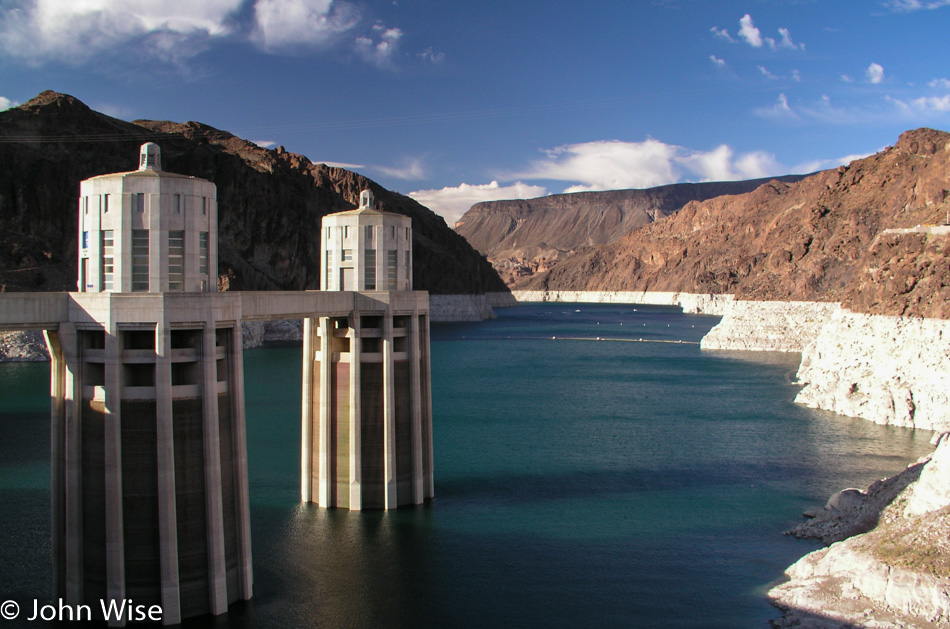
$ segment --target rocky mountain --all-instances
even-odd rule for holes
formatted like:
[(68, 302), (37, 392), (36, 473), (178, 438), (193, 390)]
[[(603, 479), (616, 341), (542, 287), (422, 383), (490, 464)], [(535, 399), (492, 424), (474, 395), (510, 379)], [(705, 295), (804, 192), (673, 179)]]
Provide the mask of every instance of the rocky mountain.
[(528, 290), (644, 290), (735, 294), (739, 299), (835, 301), (858, 312), (950, 318), (950, 237), (944, 229), (923, 228), (906, 234), (886, 231), (946, 224), (950, 207), (950, 133), (924, 128), (903, 133), (896, 144), (877, 154), (841, 167), (813, 175), (796, 183), (770, 182), (750, 193), (689, 203), (674, 215), (631, 232), (616, 242), (591, 248), (558, 263), (549, 270), (519, 283), (516, 288)]
[[(547, 269), (555, 262), (571, 255), (582, 248), (613, 242), (633, 230), (670, 215), (690, 201), (749, 192), (770, 180), (758, 179), (746, 181), (674, 184), (651, 188), (551, 195), (534, 199), (484, 202), (476, 204), (456, 223), (455, 230), (464, 237), (481, 253), (485, 255), (506, 282), (511, 284)], [(792, 175), (777, 179), (788, 182), (799, 181), (804, 176)]]
[(507, 289), (487, 262), (464, 239), (447, 227), (443, 219), (408, 197), (387, 190), (355, 172), (310, 162), (306, 157), (280, 149), (267, 150), (231, 134), (197, 122), (122, 121), (94, 111), (73, 97), (48, 91), (20, 106), (0, 113), (0, 285), (0, 290), (75, 290), (79, 181), (93, 176), (136, 169), (139, 145), (150, 140), (161, 146), (164, 170), (205, 178), (217, 184), (219, 212), (219, 284), (226, 289), (318, 289), (320, 272), (319, 220), (327, 214), (357, 207), (361, 189), (372, 189), (379, 209), (409, 216), (413, 219), (414, 287), (436, 294), (476, 294)]

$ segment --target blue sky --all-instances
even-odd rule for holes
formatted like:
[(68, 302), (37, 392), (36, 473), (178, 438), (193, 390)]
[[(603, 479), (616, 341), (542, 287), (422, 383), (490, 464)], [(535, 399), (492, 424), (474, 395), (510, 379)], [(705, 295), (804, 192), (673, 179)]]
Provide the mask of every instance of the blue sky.
[(475, 201), (575, 191), (655, 186), (673, 182), (736, 179), (816, 170), (874, 152), (894, 142), (902, 131), (921, 126), (950, 130), (950, 0), (635, 0), (604, 2), (485, 0), (466, 2), (426, 0), (0, 0), (0, 109), (24, 102), (46, 88), (72, 94), (96, 109), (123, 119), (197, 120), (268, 146), (282, 145), (313, 160), (345, 165), (442, 213), (450, 224)]

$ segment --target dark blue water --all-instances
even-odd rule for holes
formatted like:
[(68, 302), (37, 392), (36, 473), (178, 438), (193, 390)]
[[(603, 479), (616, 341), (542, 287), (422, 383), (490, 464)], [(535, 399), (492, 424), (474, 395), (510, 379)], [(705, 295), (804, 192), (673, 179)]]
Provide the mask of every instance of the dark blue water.
[[(929, 433), (881, 426), (793, 405), (796, 356), (700, 352), (697, 342), (718, 318), (683, 315), (673, 308), (549, 304), (500, 310), (498, 320), (476, 324), (442, 324), (431, 327), (436, 493), (433, 504), (384, 514), (327, 511), (299, 503), (299, 347), (274, 348), (245, 353), (245, 361), (255, 598), (224, 616), (186, 624), (204, 627), (762, 627), (777, 614), (763, 593), (794, 560), (817, 546), (781, 534), (843, 486), (864, 486), (929, 451)], [(0, 373), (0, 599), (49, 598), (48, 366), (5, 364)]]

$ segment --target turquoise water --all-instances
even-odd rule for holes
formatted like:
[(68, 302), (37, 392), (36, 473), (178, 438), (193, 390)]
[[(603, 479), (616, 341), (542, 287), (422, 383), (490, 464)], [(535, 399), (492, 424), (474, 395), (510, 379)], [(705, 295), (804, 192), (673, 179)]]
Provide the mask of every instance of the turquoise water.
[[(781, 534), (843, 486), (864, 486), (929, 451), (929, 433), (881, 426), (793, 405), (796, 356), (700, 352), (697, 342), (718, 318), (683, 315), (673, 308), (550, 304), (500, 310), (498, 320), (476, 324), (442, 324), (431, 327), (436, 493), (433, 504), (389, 513), (326, 511), (299, 502), (299, 346), (246, 352), (245, 363), (255, 598), (221, 618), (192, 621), (190, 627), (762, 627), (778, 613), (764, 600), (764, 592), (794, 560), (817, 546)], [(0, 364), (0, 599), (49, 598), (48, 365)]]

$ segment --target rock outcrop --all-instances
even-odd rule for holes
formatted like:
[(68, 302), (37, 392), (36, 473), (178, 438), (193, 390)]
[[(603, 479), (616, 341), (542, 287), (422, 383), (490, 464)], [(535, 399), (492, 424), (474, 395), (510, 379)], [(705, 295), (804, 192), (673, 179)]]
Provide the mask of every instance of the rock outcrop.
[(912, 466), (896, 477), (879, 481), (863, 492), (848, 490), (847, 498), (828, 505), (822, 515), (791, 532), (798, 535), (818, 537), (832, 546), (805, 556), (785, 572), (790, 580), (772, 589), (768, 594), (775, 604), (786, 611), (785, 617), (774, 625), (780, 627), (950, 627), (950, 492), (950, 441), (945, 434), (932, 456)]
[[(672, 184), (653, 188), (560, 194), (525, 200), (493, 201), (477, 203), (456, 223), (455, 230), (462, 235), (481, 253), (487, 257), (506, 283), (511, 284), (546, 270), (553, 264), (585, 248), (613, 242), (633, 230), (670, 215), (692, 201), (752, 191), (769, 179), (742, 181)], [(791, 175), (778, 178), (789, 183), (800, 180), (804, 176)]]
[(361, 189), (372, 189), (379, 209), (413, 217), (414, 287), (436, 294), (476, 294), (508, 291), (489, 264), (464, 239), (446, 226), (444, 220), (408, 197), (387, 190), (355, 172), (310, 162), (306, 157), (282, 150), (267, 150), (231, 134), (197, 122), (121, 121), (94, 111), (71, 96), (46, 91), (21, 106), (0, 113), (0, 258), (0, 290), (75, 290), (79, 181), (93, 176), (135, 169), (139, 145), (149, 140), (161, 145), (165, 169), (211, 180), (217, 184), (219, 212), (219, 286), (224, 289), (262, 290), (319, 288), (320, 268), (319, 220), (326, 214), (356, 208)]

